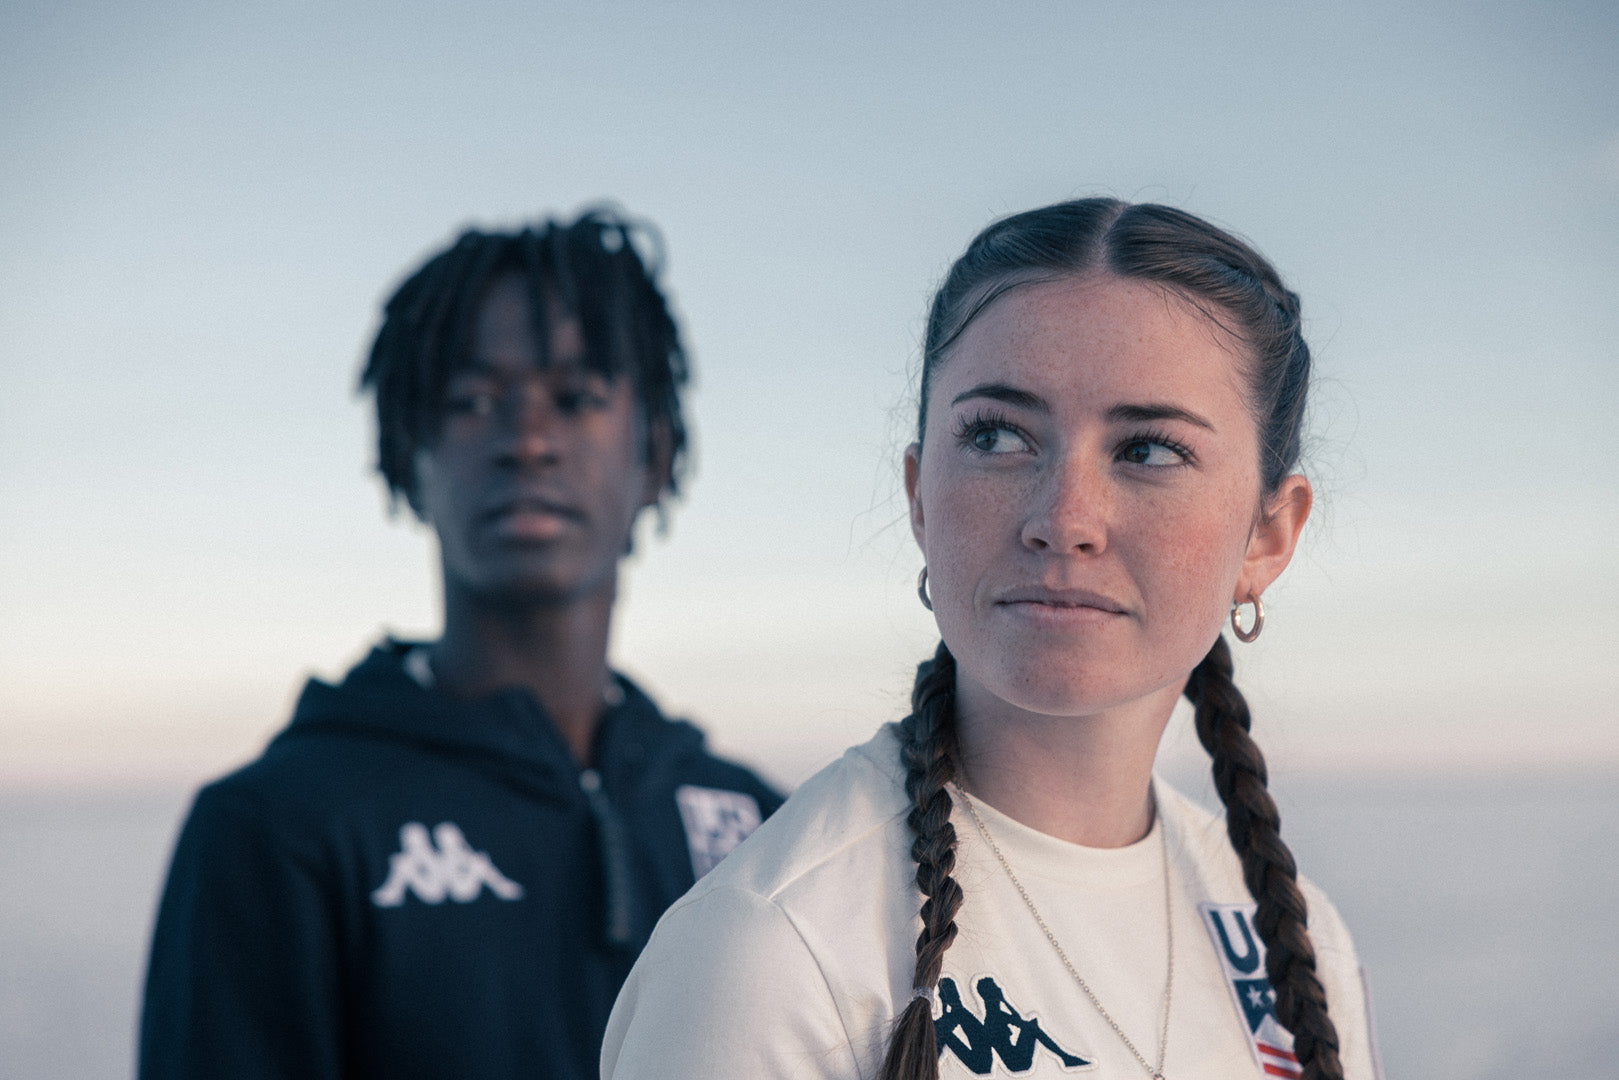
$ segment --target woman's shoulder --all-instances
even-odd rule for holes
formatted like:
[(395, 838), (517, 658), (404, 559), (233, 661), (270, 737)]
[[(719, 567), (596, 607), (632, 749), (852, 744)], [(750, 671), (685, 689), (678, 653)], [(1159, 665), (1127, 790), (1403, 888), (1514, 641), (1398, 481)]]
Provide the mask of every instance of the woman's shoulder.
[(776, 812), (708, 874), (677, 905), (693, 902), (713, 890), (739, 890), (775, 901), (823, 875), (836, 872), (852, 860), (882, 858), (908, 810), (895, 725), (886, 725), (868, 742), (853, 747), (801, 785)]
[[(1353, 1077), (1379, 1076), (1363, 973), (1350, 932), (1342, 916), (1322, 888), (1302, 873), (1297, 880), (1306, 904), (1308, 932), (1316, 955), (1316, 969), (1327, 995), (1329, 1011), (1337, 1027), (1347, 1074)], [(1177, 873), (1187, 879), (1188, 891), (1197, 899), (1204, 919), (1214, 918), (1210, 912), (1242, 909), (1251, 916), (1255, 904), (1243, 879), (1240, 861), (1229, 841), (1224, 814), (1210, 810), (1184, 795), (1158, 777), (1153, 788), (1170, 835)]]
[[(853, 748), (802, 785), (780, 809), (665, 913), (617, 999), (603, 1045), (604, 1077), (702, 1075), (724, 1079), (759, 1076), (847, 1076), (859, 1073), (856, 1055), (866, 1042), (868, 1019), (892, 1012), (890, 983), (907, 977), (887, 970), (903, 968), (911, 934), (906, 933), (894, 959), (889, 924), (909, 926), (915, 909), (903, 877), (907, 873), (906, 804), (895, 734), (887, 727), (867, 743)], [(735, 1043), (736, 1030), (771, 1030), (772, 1038)], [(730, 1043), (731, 1052), (716, 1062), (711, 1048)]]
[[(1229, 839), (1225, 814), (1208, 808), (1183, 793), (1159, 776), (1154, 777), (1154, 795), (1170, 833), (1170, 843), (1178, 865), (1194, 873), (1208, 901), (1224, 903), (1251, 902), (1239, 859)], [(1316, 930), (1316, 911), (1320, 911), (1323, 937), (1334, 946), (1347, 941), (1347, 931), (1340, 916), (1322, 889), (1302, 873), (1297, 880), (1309, 906), (1312, 935)]]

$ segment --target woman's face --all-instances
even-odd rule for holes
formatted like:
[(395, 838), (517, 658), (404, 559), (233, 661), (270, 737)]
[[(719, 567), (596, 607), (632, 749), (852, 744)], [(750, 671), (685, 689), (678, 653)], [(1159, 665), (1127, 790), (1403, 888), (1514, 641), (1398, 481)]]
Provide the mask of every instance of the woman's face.
[(992, 303), (961, 335), (932, 376), (923, 443), (906, 451), (906, 481), (913, 531), (925, 557), (940, 632), (957, 659), (962, 704), (1002, 702), (1022, 711), (1048, 715), (1091, 715), (1157, 695), (1172, 704), (1190, 671), (1210, 648), (1234, 600), (1262, 592), (1287, 563), (1309, 507), (1309, 485), (1291, 476), (1262, 509), (1256, 424), (1249, 411), (1246, 360), (1241, 347), (1181, 297), (1151, 284), (1097, 273), (1016, 287)]

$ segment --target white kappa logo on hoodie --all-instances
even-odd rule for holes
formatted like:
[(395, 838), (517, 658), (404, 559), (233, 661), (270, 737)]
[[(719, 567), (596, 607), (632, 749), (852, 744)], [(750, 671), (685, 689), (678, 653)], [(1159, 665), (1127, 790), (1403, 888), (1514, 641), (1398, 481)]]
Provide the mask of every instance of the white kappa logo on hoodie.
[(448, 898), (460, 903), (469, 903), (476, 900), (485, 886), (500, 899), (514, 901), (523, 897), (523, 888), (499, 872), (486, 852), (472, 850), (458, 826), (451, 822), (440, 823), (433, 830), (431, 839), (426, 825), (411, 821), (400, 828), (401, 850), (390, 856), (389, 874), (385, 882), (370, 895), (378, 907), (397, 907), (404, 903), (407, 891), (414, 892), (421, 902), (437, 905)]

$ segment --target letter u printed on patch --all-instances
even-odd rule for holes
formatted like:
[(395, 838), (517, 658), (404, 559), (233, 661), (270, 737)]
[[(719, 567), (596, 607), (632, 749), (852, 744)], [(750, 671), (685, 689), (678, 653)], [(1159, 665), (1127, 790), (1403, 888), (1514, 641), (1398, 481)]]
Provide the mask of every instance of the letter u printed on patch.
[(1256, 1062), (1264, 1075), (1297, 1080), (1302, 1074), (1293, 1050), (1293, 1036), (1280, 1023), (1275, 1013), (1275, 995), (1265, 971), (1266, 951), (1253, 922), (1257, 904), (1233, 905), (1202, 903), (1199, 908), (1217, 954)]

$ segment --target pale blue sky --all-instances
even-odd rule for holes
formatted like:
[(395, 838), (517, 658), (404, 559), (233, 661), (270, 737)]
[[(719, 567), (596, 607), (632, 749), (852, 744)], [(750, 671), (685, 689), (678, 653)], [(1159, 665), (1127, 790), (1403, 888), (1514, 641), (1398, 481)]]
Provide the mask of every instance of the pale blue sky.
[(975, 230), (1000, 213), (1092, 192), (1173, 202), (1241, 231), (1272, 256), (1303, 298), (1321, 373), (1312, 469), (1325, 511), (1271, 601), (1266, 638), (1240, 656), (1261, 739), (1279, 761), (1355, 768), (1619, 761), (1619, 355), (1619, 13), (1610, 4), (1250, 5), (923, 4), (437, 5), (66, 3), (0, 5), (0, 783), (202, 777), (249, 756), (278, 725), (306, 673), (338, 674), (381, 629), (430, 633), (438, 618), (431, 545), (418, 528), (388, 521), (370, 467), (370, 418), (350, 389), (381, 298), (413, 262), (471, 220), (502, 225), (609, 196), (664, 228), (671, 287), (696, 358), (697, 474), (667, 542), (647, 541), (627, 580), (615, 655), (667, 702), (786, 779), (898, 713), (932, 628), (909, 590), (918, 565), (896, 492), (921, 315), (930, 287)]

